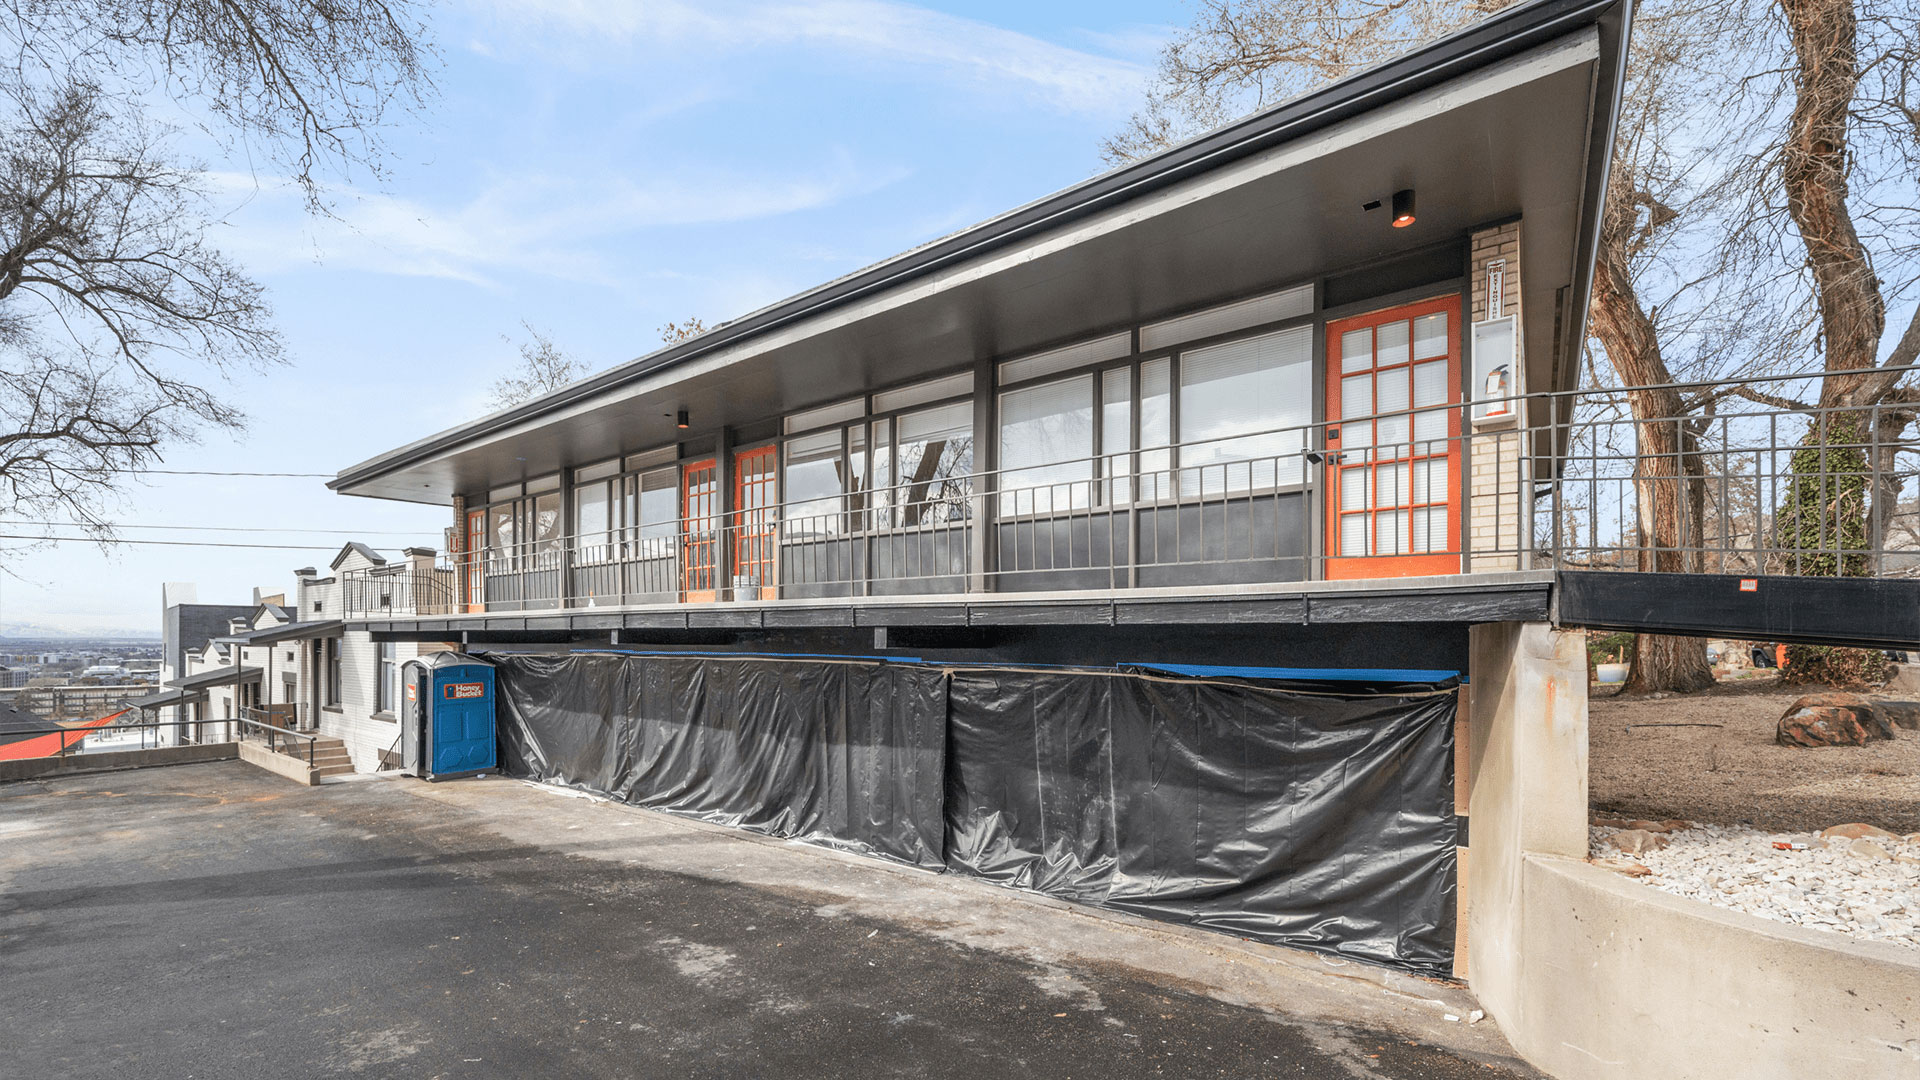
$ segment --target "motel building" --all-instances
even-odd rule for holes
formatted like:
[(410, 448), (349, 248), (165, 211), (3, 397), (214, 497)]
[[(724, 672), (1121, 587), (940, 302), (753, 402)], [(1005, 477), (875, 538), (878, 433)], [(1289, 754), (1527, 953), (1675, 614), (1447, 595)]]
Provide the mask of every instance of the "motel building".
[(1467, 980), (1525, 1054), (1551, 1063), (1557, 1040), (1527, 1033), (1525, 1004), (1562, 976), (1527, 962), (1522, 944), (1546, 890), (1535, 855), (1586, 856), (1586, 626), (1632, 627), (1648, 596), (1683, 597), (1676, 575), (1570, 572), (1553, 561), (1539, 510), (1563, 466), (1627, 34), (1626, 0), (1534, 0), (1397, 59), (527, 402), (415, 440), (337, 473), (336, 492), (444, 506), (454, 544), (436, 557), (341, 573), (344, 629), (411, 648), (456, 647), (497, 664), (503, 769), (643, 805), (1353, 961)]
[(1555, 391), (1574, 386), (1622, 59), (1624, 5), (1541, 0), (1373, 69), (525, 403), (413, 441), (337, 474), (338, 493), (447, 506), (455, 544), (435, 561), (350, 567), (337, 576), (344, 630), (411, 645), (448, 643), (499, 663), (503, 765), (512, 771), (728, 822), (1275, 942), (1438, 975), (1465, 971), (1462, 873), (1470, 860), (1464, 701), (1507, 669), (1558, 657), (1584, 700), (1584, 653), (1549, 625), (1554, 573), (1533, 569), (1531, 490), (1555, 471)]

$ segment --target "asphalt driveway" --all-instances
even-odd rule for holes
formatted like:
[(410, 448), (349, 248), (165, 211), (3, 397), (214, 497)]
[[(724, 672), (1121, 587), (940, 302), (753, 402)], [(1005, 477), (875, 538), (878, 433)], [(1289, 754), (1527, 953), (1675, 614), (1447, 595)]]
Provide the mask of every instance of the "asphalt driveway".
[(437, 786), (392, 779), (302, 789), (238, 761), (0, 785), (0, 1075), (23, 1077), (871, 1077), (1510, 1077), (1535, 1075), (1511, 1060), (1493, 1025), (1445, 1021), (1458, 993), (1224, 939), (1159, 929), (982, 884), (756, 838), (495, 779)]

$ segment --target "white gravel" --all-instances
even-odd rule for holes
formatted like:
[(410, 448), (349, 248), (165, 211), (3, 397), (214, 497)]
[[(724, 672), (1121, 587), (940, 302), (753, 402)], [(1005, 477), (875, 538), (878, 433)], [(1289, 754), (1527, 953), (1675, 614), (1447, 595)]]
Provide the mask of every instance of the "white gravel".
[[(1880, 838), (1872, 840), (1892, 858), (1853, 853), (1851, 839), (1821, 839), (1818, 835), (1769, 833), (1747, 828), (1698, 824), (1666, 834), (1669, 846), (1635, 855), (1623, 853), (1603, 841), (1619, 829), (1597, 826), (1590, 828), (1591, 851), (1595, 863), (1620, 865), (1641, 864), (1653, 872), (1636, 880), (1668, 893), (1782, 922), (1920, 949), (1920, 842)], [(1775, 841), (1808, 843), (1808, 850), (1777, 850)]]

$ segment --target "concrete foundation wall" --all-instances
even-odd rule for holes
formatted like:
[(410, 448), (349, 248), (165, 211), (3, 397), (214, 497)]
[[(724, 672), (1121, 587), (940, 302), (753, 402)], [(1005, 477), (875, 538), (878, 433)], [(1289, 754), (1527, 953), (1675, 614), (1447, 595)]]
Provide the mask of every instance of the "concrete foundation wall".
[(237, 755), (236, 743), (224, 743), (172, 746), (134, 750), (76, 754), (0, 762), (0, 782), (64, 775), (205, 762), (234, 759)]
[(1839, 935), (1789, 926), (1675, 897), (1582, 862), (1528, 855), (1522, 866), (1524, 973), (1519, 987), (1527, 999), (1521, 1022), (1501, 1026), (1519, 1053), (1560, 1080), (1623, 1080), (1643, 1078), (1773, 1080), (1825, 1077), (1871, 1080), (1920, 1077), (1920, 954), (1890, 943), (1851, 941)]
[(1465, 875), (1469, 981), (1488, 1011), (1510, 1032), (1533, 1024), (1525, 943), (1523, 856), (1534, 852), (1583, 859), (1587, 848), (1587, 719), (1585, 638), (1583, 633), (1555, 631), (1542, 622), (1474, 625), (1470, 635), (1471, 710), (1469, 760), (1471, 874)]

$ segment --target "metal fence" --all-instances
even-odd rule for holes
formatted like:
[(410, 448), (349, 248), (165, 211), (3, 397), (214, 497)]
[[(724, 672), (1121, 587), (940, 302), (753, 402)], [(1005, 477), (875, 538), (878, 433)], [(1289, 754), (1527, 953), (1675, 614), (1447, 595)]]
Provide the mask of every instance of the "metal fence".
[(1801, 408), (1788, 402), (1818, 392), (1818, 375), (1633, 387), (1632, 397), (1678, 404), (1668, 413), (1635, 416), (1624, 389), (1582, 390), (1346, 416), (1315, 424), (1092, 455), (735, 510), (725, 515), (550, 537), (446, 558), (429, 572), (405, 565), (347, 576), (348, 616), (425, 615), (724, 600), (1179, 587), (1568, 567), (1673, 572), (1920, 575), (1920, 467), (1899, 406)]

